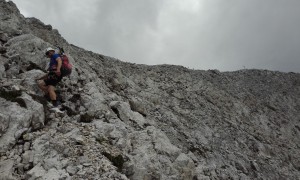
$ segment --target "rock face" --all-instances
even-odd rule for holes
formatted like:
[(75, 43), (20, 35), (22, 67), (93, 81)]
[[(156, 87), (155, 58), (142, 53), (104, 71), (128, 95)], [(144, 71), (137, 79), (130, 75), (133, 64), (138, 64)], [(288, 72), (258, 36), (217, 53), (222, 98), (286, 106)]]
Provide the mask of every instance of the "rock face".
[[(0, 179), (126, 179), (141, 180), (156, 179), (169, 180), (182, 179), (186, 180), (217, 179), (300, 179), (300, 74), (275, 72), (263, 70), (244, 70), (229, 72), (190, 70), (180, 66), (164, 65), (150, 66), (125, 63), (116, 59), (87, 51), (69, 44), (59, 35), (58, 31), (34, 18), (25, 18), (11, 1), (0, 0), (0, 155)], [(63, 98), (64, 114), (51, 113), (34, 79), (43, 74), (48, 60), (43, 56), (44, 48), (57, 44), (63, 46), (74, 66), (72, 75), (58, 85), (57, 91)]]

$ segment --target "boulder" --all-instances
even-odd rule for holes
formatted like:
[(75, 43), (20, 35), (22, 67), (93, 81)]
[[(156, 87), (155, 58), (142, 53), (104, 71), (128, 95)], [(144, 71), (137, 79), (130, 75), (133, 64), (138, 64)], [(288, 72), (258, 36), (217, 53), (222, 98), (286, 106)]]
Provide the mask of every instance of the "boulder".
[(47, 173), (40, 163), (35, 166), (29, 171), (28, 171), (26, 175), (27, 175), (27, 179), (33, 180), (42, 178)]
[(4, 124), (9, 124), (7, 128), (0, 138), (0, 152), (5, 152), (9, 149), (14, 146), (17, 140), (15, 137), (15, 133), (19, 130), (25, 128), (29, 128), (32, 120), (33, 113), (32, 111), (22, 107), (17, 103), (8, 101), (0, 97), (0, 110), (4, 126), (7, 126), (7, 125)]
[(5, 160), (0, 162), (0, 180), (15, 180), (16, 178), (12, 175), (14, 171), (14, 161), (12, 160)]
[(35, 94), (41, 95), (43, 94), (41, 90), (39, 88), (35, 79), (39, 78), (46, 74), (43, 71), (39, 70), (33, 70), (25, 72), (20, 75), (21, 79), (23, 79), (22, 83), (20, 84), (29, 92)]
[(44, 108), (42, 104), (38, 103), (38, 102), (33, 100), (32, 97), (25, 93), (23, 93), (21, 97), (19, 98), (23, 100), (25, 104), (27, 109), (31, 111), (31, 116), (32, 114), (31, 121), (31, 127), (35, 130), (36, 130), (44, 126), (45, 122), (45, 117)]
[(140, 127), (144, 127), (143, 126), (146, 122), (146, 120), (140, 113), (132, 111), (129, 104), (125, 102), (116, 101), (112, 101), (109, 105), (111, 108), (117, 115), (121, 120), (127, 123), (136, 123), (134, 124)]
[(1, 56), (0, 57), (0, 79), (4, 78), (5, 76), (6, 78), (5, 68), (4, 64), (5, 60), (5, 58)]
[[(45, 69), (47, 64), (50, 61), (45, 57), (44, 53), (44, 49), (45, 49), (50, 46), (52, 46), (48, 43), (47, 43), (41, 39), (31, 34), (26, 34), (12, 38), (8, 41), (6, 45), (8, 46), (7, 53), (8, 55), (13, 56), (17, 55), (20, 57), (20, 61), (25, 64), (28, 64), (29, 67), (29, 62), (31, 62), (39, 66), (39, 68), (44, 69)], [(22, 63), (17, 63), (20, 64)]]
[(81, 101), (85, 108), (88, 109), (89, 113), (90, 116), (94, 116), (98, 114), (97, 113), (107, 109), (107, 107), (104, 103), (105, 101), (104, 97), (102, 93), (100, 93), (95, 84), (96, 83), (91, 82), (85, 85), (84, 91), (85, 93), (81, 95)]
[(0, 41), (4, 43), (6, 43), (7, 42), (9, 38), (7, 34), (7, 33), (0, 32)]

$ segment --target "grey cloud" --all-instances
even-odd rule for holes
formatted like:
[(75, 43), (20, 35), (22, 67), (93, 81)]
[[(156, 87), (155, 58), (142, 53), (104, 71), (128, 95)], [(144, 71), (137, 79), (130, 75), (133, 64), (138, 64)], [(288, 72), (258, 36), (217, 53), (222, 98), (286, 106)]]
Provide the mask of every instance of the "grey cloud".
[[(175, 52), (181, 51), (184, 54), (178, 57), (190, 62), (190, 68), (194, 65), (198, 68), (217, 68), (223, 70), (234, 70), (244, 68), (263, 68), (275, 70), (290, 71), (299, 71), (299, 59), (300, 55), (297, 49), (300, 45), (299, 30), (300, 25), (298, 20), (299, 14), (298, 9), (300, 2), (295, 1), (288, 3), (285, 1), (228, 1), (207, 1), (204, 11), (193, 22), (202, 22), (195, 26), (196, 30), (190, 30), (180, 27), (185, 34), (176, 33), (176, 37), (170, 37), (165, 41), (172, 46), (167, 50), (169, 58), (172, 54), (174, 59), (179, 56)], [(183, 46), (178, 45), (181, 39)], [(298, 61), (298, 66), (294, 66), (296, 61)], [(178, 51), (172, 51), (176, 48)]]
[(113, 1), (103, 1), (97, 5), (99, 10), (95, 16), (98, 18), (94, 25), (97, 29), (99, 33), (97, 34), (99, 35), (96, 39), (103, 42), (102, 48), (105, 52), (109, 52), (111, 54), (120, 54), (120, 57), (124, 57), (123, 61), (124, 60), (132, 60), (131, 57), (138, 61), (137, 56), (143, 62), (143, 56), (148, 56), (147, 53), (151, 51), (150, 49), (156, 45), (153, 42), (154, 38), (151, 34), (152, 31), (157, 31), (157, 21), (160, 8), (158, 1), (153, 1), (149, 0), (143, 1), (135, 0), (130, 2), (126, 1), (121, 1), (117, 2)]
[[(253, 0), (249, 1), (235, 0), (189, 0), (185, 1), (167, 0), (162, 1), (144, 0), (121, 1), (93, 0), (82, 1), (68, 0), (62, 1), (56, 0), (46, 1), (34, 0), (28, 1), (14, 0), (21, 10), (32, 16), (36, 17), (58, 29), (69, 42), (87, 49), (127, 61), (150, 64), (177, 64), (196, 69), (219, 69), (223, 71), (234, 70), (245, 68), (252, 68), (300, 72), (299, 50), (300, 44), (300, 10), (300, 1), (296, 0)], [(199, 7), (193, 7), (198, 3)], [(185, 7), (181, 6), (190, 3)]]

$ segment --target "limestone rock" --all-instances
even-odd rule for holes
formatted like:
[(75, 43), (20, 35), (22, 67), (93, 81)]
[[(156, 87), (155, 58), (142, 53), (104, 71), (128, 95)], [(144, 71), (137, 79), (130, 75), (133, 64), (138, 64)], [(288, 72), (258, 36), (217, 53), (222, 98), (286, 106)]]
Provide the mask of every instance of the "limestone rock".
[(9, 117), (10, 116), (0, 113), (0, 132), (1, 136), (0, 137), (6, 132), (9, 125), (9, 120), (10, 122)]
[(44, 126), (45, 118), (44, 109), (43, 105), (33, 100), (32, 97), (24, 93), (23, 93), (21, 97), (19, 98), (21, 99), (25, 102), (27, 109), (31, 110), (32, 114), (31, 121), (31, 127), (34, 129), (38, 129)]
[(23, 80), (21, 84), (28, 92), (40, 95), (42, 95), (42, 93), (40, 89), (38, 88), (37, 81), (35, 79), (39, 78), (45, 74), (45, 73), (40, 70), (32, 70), (25, 72), (20, 75), (20, 76)]
[(7, 50), (4, 46), (3, 48), (0, 44), (0, 54), (4, 54), (8, 51)]
[(5, 77), (6, 77), (5, 69), (4, 62), (5, 61), (4, 57), (0, 56), (0, 77), (1, 79)]
[(14, 178), (12, 174), (14, 169), (13, 170), (14, 161), (12, 160), (4, 160), (6, 161), (1, 161), (0, 164), (0, 179), (3, 180), (13, 180), (17, 178)]
[(0, 41), (4, 43), (6, 43), (7, 42), (9, 38), (7, 34), (2, 32), (0, 32)]
[[(45, 42), (41, 39), (31, 34), (26, 34), (12, 38), (7, 42), (8, 50), (7, 54), (11, 55), (12, 56), (18, 54), (20, 58), (19, 62), (20, 60), (19, 64), (24, 63), (24, 65), (27, 65), (26, 69), (30, 64), (30, 62), (35, 63), (39, 68), (44, 69), (45, 69), (47, 63), (47, 59), (44, 55), (44, 49), (45, 49), (50, 46), (49, 44)], [(38, 51), (37, 47), (38, 48), (40, 49)]]
[(19, 35), (22, 33), (21, 28), (23, 20), (24, 21), (21, 17), (21, 15), (19, 11), (14, 3), (10, 1), (11, 2), (3, 2), (5, 1), (1, 2), (0, 7), (1, 14), (0, 21), (0, 30), (9, 36), (14, 35)]
[(76, 174), (78, 172), (79, 168), (72, 166), (68, 166), (66, 169), (66, 170), (71, 176)]
[(68, 173), (65, 172), (65, 170), (58, 170), (54, 168), (50, 169), (43, 177), (43, 179), (47, 180), (60, 179), (67, 179), (69, 177)]
[(31, 169), (31, 170), (27, 172), (28, 179), (32, 179), (32, 180), (44, 177), (44, 176), (46, 173), (45, 169), (40, 165), (42, 164), (37, 164), (36, 166)]
[(122, 102), (114, 101), (110, 103), (110, 106), (112, 109), (117, 115), (121, 120), (127, 123), (131, 122), (130, 121), (136, 124), (140, 127), (142, 127), (146, 122), (145, 118), (140, 114), (136, 112), (134, 112), (130, 109), (130, 105), (128, 103)]
[(147, 116), (147, 111), (145, 106), (142, 101), (142, 100), (135, 98), (131, 98), (129, 102), (130, 106), (132, 111), (135, 111), (143, 115), (143, 116)]
[(0, 152), (4, 152), (10, 148), (16, 143), (17, 139), (15, 138), (15, 134), (19, 129), (28, 128), (30, 125), (32, 118), (33, 112), (24, 108), (19, 106), (17, 103), (13, 103), (0, 98), (0, 111), (2, 115), (1, 115), (4, 126), (6, 128), (8, 123), (8, 128), (6, 129), (4, 134), (0, 137)]
[(101, 94), (94, 83), (88, 83), (86, 86), (85, 90), (86, 94), (85, 92), (81, 97), (82, 102), (85, 108), (89, 109), (89, 112), (93, 114), (95, 114), (99, 111), (106, 109), (106, 106), (103, 104), (104, 100), (103, 94)]
[[(148, 66), (123, 62), (115, 58), (94, 53), (68, 43), (51, 25), (47, 25), (35, 18), (24, 18), (12, 1), (0, 0), (0, 76), (0, 163), (1, 177), (14, 179), (13, 172), (17, 179), (169, 179), (177, 180), (182, 179), (299, 179), (300, 135), (299, 113), (300, 101), (300, 73), (286, 73), (263, 70), (248, 69), (231, 72), (192, 70), (181, 66), (167, 65)], [(47, 102), (44, 98), (34, 79), (42, 75), (49, 60), (44, 55), (44, 48), (56, 45), (63, 46), (73, 66), (72, 74), (56, 86), (56, 92), (61, 96), (62, 108), (66, 113), (59, 115), (48, 111)]]

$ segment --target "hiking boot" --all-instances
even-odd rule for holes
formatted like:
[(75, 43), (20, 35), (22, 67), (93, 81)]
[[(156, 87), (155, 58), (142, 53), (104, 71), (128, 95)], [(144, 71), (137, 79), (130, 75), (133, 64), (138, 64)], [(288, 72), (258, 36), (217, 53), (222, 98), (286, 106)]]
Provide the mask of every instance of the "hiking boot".
[(63, 114), (64, 112), (65, 111), (61, 111), (61, 107), (59, 106), (55, 107), (54, 107), (49, 110), (56, 113)]
[(61, 106), (61, 103), (58, 101), (56, 101), (55, 105), (51, 102), (47, 102), (47, 106), (48, 108), (52, 108), (56, 107)]
[(57, 99), (55, 106), (54, 104), (55, 107), (60, 106), (60, 108), (62, 103), (58, 100)]
[[(49, 101), (48, 106), (49, 108), (54, 107), (61, 106), (61, 102), (57, 100), (50, 100), (53, 102), (50, 103)], [(50, 106), (50, 104), (51, 104), (51, 105)]]
[(51, 102), (47, 102), (47, 106), (49, 109), (54, 108), (53, 104)]

